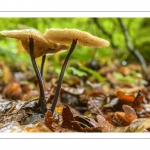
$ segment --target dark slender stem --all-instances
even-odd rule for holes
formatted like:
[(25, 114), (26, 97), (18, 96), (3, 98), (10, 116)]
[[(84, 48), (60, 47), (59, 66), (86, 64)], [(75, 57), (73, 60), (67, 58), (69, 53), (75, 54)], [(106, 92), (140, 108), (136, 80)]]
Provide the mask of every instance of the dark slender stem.
[(42, 56), (42, 57), (41, 70), (40, 69), (41, 75), (42, 78), (43, 76), (44, 65), (45, 63), (46, 55)]
[(36, 63), (34, 53), (34, 42), (33, 38), (29, 38), (29, 43), (30, 51), (30, 55), (32, 63), (33, 66), (38, 80), (40, 89), (40, 93), (39, 104), (40, 104), (42, 113), (45, 114), (46, 109), (45, 96), (44, 92), (43, 81), (39, 70)]
[(78, 40), (73, 40), (70, 48), (65, 60), (62, 67), (61, 72), (59, 77), (57, 86), (54, 98), (51, 108), (51, 111), (53, 115), (58, 99), (59, 95), (62, 82), (65, 70), (70, 57), (76, 45), (77, 41)]

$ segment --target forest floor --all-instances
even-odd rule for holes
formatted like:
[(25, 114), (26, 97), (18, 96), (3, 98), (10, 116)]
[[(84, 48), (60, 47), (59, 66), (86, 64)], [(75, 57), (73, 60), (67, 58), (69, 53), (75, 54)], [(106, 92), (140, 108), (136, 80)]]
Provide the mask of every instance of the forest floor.
[[(150, 130), (150, 74), (145, 76), (143, 74), (140, 65), (136, 64), (121, 65), (115, 59), (111, 65), (106, 64), (96, 69), (92, 72), (88, 72), (86, 76), (77, 74), (77, 71), (70, 73), (68, 77), (64, 77), (59, 98), (54, 114), (53, 116), (50, 110), (55, 93), (57, 82), (57, 75), (48, 71), (44, 77), (44, 85), (45, 91), (47, 112), (44, 115), (38, 111), (34, 111), (35, 104), (37, 104), (39, 97), (39, 88), (37, 80), (33, 71), (25, 70), (27, 71), (20, 71), (18, 65), (15, 70), (10, 69), (8, 64), (2, 63), (0, 65), (0, 132), (149, 132)], [(103, 82), (99, 82), (100, 78), (105, 80)], [(150, 72), (149, 67), (146, 71)]]

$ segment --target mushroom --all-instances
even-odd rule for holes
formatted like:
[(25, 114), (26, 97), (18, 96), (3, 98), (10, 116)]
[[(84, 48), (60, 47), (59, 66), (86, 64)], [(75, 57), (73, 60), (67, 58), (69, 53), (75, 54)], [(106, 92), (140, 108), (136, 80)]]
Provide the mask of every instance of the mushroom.
[(109, 42), (107, 40), (94, 36), (87, 32), (78, 30), (79, 29), (66, 29), (68, 28), (62, 29), (58, 29), (50, 28), (52, 29), (47, 29), (45, 33), (44, 34), (45, 37), (50, 40), (54, 42), (57, 42), (61, 44), (71, 44), (71, 46), (65, 60), (61, 70), (60, 76), (59, 77), (57, 86), (56, 91), (53, 102), (51, 108), (52, 113), (54, 112), (57, 102), (60, 91), (61, 86), (65, 70), (70, 57), (77, 43), (78, 44), (82, 46), (86, 46), (98, 48), (102, 47), (106, 46), (105, 47), (109, 46)]
[(50, 54), (58, 52), (62, 50), (64, 50), (68, 49), (68, 46), (59, 44), (59, 43), (52, 42), (52, 41), (47, 39), (42, 33), (35, 29), (25, 29), (21, 30), (4, 30), (0, 32), (0, 34), (1, 34), (8, 37), (13, 38), (17, 38), (15, 39), (21, 40), (21, 42), (24, 48), (30, 56), (30, 52), (29, 39), (31, 36), (34, 40), (34, 54), (35, 58), (42, 56), (44, 56), (44, 55), (49, 53)]
[(87, 32), (76, 29), (66, 29), (68, 28), (62, 29), (58, 29), (50, 28), (52, 29), (47, 29), (45, 33), (44, 32), (44, 36), (48, 39), (53, 40), (51, 41), (57, 42), (63, 44), (71, 44), (73, 39), (77, 39), (77, 44), (81, 45), (82, 46), (86, 46), (98, 48), (105, 46), (109, 46), (109, 42), (107, 40), (94, 36)]
[[(33, 66), (39, 83), (40, 89), (40, 95), (39, 102), (37, 106), (41, 105), (41, 110), (44, 115), (46, 110), (45, 97), (43, 83), (42, 77), (44, 64), (46, 56), (46, 54), (50, 53), (50, 54), (58, 52), (63, 50), (68, 49), (68, 46), (53, 42), (53, 41), (47, 39), (42, 33), (35, 29), (25, 29), (23, 30), (5, 30), (0, 32), (0, 34), (1, 34), (8, 37), (13, 38), (17, 38), (15, 39), (21, 40), (21, 42), (23, 46), (29, 55), (30, 55)], [(42, 60), (41, 71), (41, 75), (40, 73), (36, 63), (35, 58), (36, 58), (42, 56), (43, 56)]]

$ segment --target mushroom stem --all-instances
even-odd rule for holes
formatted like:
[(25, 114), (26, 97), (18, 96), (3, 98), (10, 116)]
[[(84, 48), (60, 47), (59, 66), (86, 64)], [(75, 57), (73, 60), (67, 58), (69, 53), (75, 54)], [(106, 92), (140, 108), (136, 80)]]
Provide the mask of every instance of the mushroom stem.
[(46, 110), (45, 97), (43, 83), (43, 81), (39, 70), (36, 63), (34, 53), (34, 40), (31, 36), (29, 39), (30, 54), (31, 59), (32, 63), (33, 66), (37, 77), (39, 83), (40, 91), (39, 103), (37, 103), (41, 106), (41, 110), (44, 115)]
[(46, 55), (42, 56), (42, 57), (41, 70), (40, 69), (41, 75), (42, 78), (43, 76), (44, 65), (45, 63)]
[(66, 67), (68, 63), (70, 57), (76, 45), (77, 41), (78, 40), (73, 40), (70, 48), (65, 60), (62, 67), (61, 72), (59, 76), (58, 83), (57, 85), (55, 94), (54, 98), (51, 108), (52, 115), (53, 114), (57, 103), (60, 92), (60, 90), (63, 78)]

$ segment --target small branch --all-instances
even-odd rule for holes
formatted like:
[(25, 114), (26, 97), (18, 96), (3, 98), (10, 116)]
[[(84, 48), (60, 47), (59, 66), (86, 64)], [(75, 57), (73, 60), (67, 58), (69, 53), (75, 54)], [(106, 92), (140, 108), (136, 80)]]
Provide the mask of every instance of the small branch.
[(101, 30), (103, 33), (104, 34), (107, 36), (109, 36), (107, 37), (111, 39), (111, 46), (116, 49), (117, 48), (119, 47), (115, 45), (112, 39), (112, 35), (114, 34), (111, 34), (105, 30), (99, 22), (97, 18), (93, 18), (93, 20), (96, 26), (100, 29), (101, 29)]
[(141, 64), (142, 65), (142, 69), (145, 76), (146, 73), (146, 63), (143, 57), (138, 50), (135, 49), (132, 45), (129, 39), (129, 37), (127, 29), (123, 22), (121, 18), (118, 18), (118, 20), (123, 31), (125, 38), (126, 44), (128, 49), (137, 59)]
[(98, 113), (104, 117), (105, 118), (102, 112), (101, 111), (95, 104), (91, 99), (92, 98), (87, 98), (95, 108), (98, 112)]

